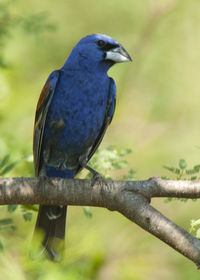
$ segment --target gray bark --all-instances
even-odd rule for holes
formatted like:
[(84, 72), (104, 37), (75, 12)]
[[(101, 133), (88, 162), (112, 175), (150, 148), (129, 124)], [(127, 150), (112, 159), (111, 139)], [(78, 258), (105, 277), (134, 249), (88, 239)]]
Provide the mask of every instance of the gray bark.
[(159, 178), (150, 178), (149, 180), (137, 181), (96, 181), (93, 185), (90, 180), (37, 178), (0, 178), (0, 205), (15, 204), (75, 205), (103, 207), (113, 211), (118, 211), (130, 220), (161, 240), (192, 261), (200, 268), (200, 240), (196, 238), (180, 227), (171, 221), (150, 205), (151, 198), (156, 197), (196, 198), (200, 198), (200, 182), (194, 181), (181, 181), (163, 180)]

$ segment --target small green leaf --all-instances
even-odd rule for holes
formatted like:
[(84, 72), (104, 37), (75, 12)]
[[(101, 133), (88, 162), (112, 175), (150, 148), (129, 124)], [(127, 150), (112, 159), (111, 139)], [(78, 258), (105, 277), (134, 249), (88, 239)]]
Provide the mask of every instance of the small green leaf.
[(193, 202), (196, 202), (197, 200), (198, 199), (195, 198), (191, 199)]
[(179, 162), (179, 166), (181, 169), (185, 169), (187, 166), (187, 164), (185, 160), (184, 159), (180, 159)]
[(6, 154), (0, 162), (0, 169), (4, 167), (7, 163), (9, 159), (9, 155), (7, 153), (7, 156)]
[(187, 175), (191, 175), (199, 172), (194, 169), (187, 169), (186, 172)]
[(110, 151), (114, 151), (115, 149), (115, 147), (111, 145), (107, 147), (106, 150)]
[(2, 252), (4, 248), (2, 241), (0, 239), (0, 252)]
[(18, 162), (19, 161), (16, 161), (8, 165), (0, 172), (0, 176), (2, 176), (9, 172), (10, 171), (15, 167)]
[(168, 170), (172, 172), (172, 173), (179, 174), (180, 174), (180, 169), (178, 168), (173, 167), (168, 165), (164, 165), (163, 167)]
[(196, 232), (196, 236), (199, 240), (200, 238), (200, 230), (199, 228)]
[(92, 218), (93, 215), (92, 212), (91, 208), (87, 206), (83, 206), (82, 208), (83, 208), (84, 213), (87, 218)]
[(25, 221), (31, 221), (32, 219), (32, 213), (30, 212), (25, 212), (27, 213), (23, 214), (23, 217)]
[(169, 197), (165, 199), (164, 198), (164, 203), (168, 203), (173, 201), (175, 199), (170, 197)]
[(18, 205), (8, 205), (8, 212), (10, 212), (10, 213), (15, 211), (17, 209)]
[(18, 228), (16, 226), (12, 225), (11, 227), (10, 225), (10, 230), (14, 231)]
[(4, 218), (6, 219), (1, 219), (0, 222), (0, 226), (8, 225), (9, 224), (13, 223), (13, 220), (10, 218)]
[(118, 170), (126, 167), (127, 165), (127, 161), (123, 160), (121, 160), (121, 161), (113, 163), (113, 168), (111, 169), (115, 170)]
[(119, 152), (119, 156), (122, 157), (126, 155), (131, 153), (133, 151), (130, 149), (121, 149)]
[(14, 231), (16, 230), (16, 226), (12, 225), (8, 225), (10, 226), (6, 226), (0, 227), (0, 231), (11, 231), (9, 230)]
[(166, 176), (161, 176), (161, 179), (165, 180), (169, 180), (170, 178)]
[(28, 211), (26, 210), (31, 210), (35, 212), (38, 212), (39, 210), (39, 206), (37, 205), (31, 205), (27, 204), (25, 205), (21, 205), (21, 208), (23, 212)]
[(135, 170), (131, 168), (130, 170), (129, 168), (128, 174), (123, 176), (123, 179), (126, 180), (134, 180), (135, 178), (134, 179), (136, 172), (137, 174), (136, 170)]
[(200, 171), (200, 165), (195, 165), (194, 168), (195, 171), (198, 172)]
[(198, 220), (191, 220), (191, 227), (194, 228), (198, 226), (200, 226), (200, 219), (196, 219)]
[(187, 202), (189, 200), (186, 198), (178, 198), (179, 201), (183, 202)]
[(129, 172), (130, 175), (134, 175), (138, 172), (132, 168), (130, 168), (128, 172)]

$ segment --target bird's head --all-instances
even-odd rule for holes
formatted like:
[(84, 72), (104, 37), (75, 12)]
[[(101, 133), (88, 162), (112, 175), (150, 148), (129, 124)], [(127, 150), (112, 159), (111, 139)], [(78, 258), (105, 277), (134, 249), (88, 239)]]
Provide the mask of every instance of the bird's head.
[(116, 63), (123, 62), (132, 61), (130, 56), (120, 43), (108, 36), (103, 34), (93, 34), (85, 37), (81, 39), (73, 49), (70, 55), (65, 64), (66, 66), (70, 64), (71, 67), (73, 63), (75, 67), (83, 66), (89, 70), (90, 69), (91, 71), (95, 68), (99, 66), (103, 69), (107, 70)]

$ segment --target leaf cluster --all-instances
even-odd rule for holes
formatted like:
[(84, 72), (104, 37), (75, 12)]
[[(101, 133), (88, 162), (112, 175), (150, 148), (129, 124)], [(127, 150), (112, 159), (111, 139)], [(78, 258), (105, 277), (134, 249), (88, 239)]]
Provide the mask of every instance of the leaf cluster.
[[(173, 178), (175, 175), (175, 179), (180, 180), (200, 180), (200, 164), (195, 165), (191, 168), (186, 167), (188, 166), (188, 165), (185, 159), (180, 159), (177, 166), (164, 165), (163, 167), (168, 170), (172, 175), (173, 173)], [(191, 220), (190, 228), (190, 232), (195, 234), (196, 238), (200, 238), (200, 219), (196, 219), (198, 220)], [(189, 200), (185, 198), (168, 198), (164, 200), (167, 203), (172, 201), (177, 200), (184, 202), (186, 202)], [(167, 179), (169, 179), (170, 178), (164, 177), (162, 178)], [(192, 199), (192, 201), (196, 201), (196, 199)]]
[[(92, 158), (89, 162), (89, 164), (92, 168), (100, 173), (102, 177), (106, 178), (107, 179), (112, 179), (113, 171), (117, 171), (124, 170), (127, 172), (126, 168), (128, 167), (128, 163), (126, 159), (126, 156), (130, 154), (133, 151), (130, 149), (123, 149), (117, 148), (113, 146), (108, 146), (108, 147), (104, 149), (98, 150), (96, 152)], [(135, 175), (136, 171), (132, 169), (130, 169), (127, 174), (123, 175), (122, 178), (125, 179), (133, 179), (134, 174)], [(92, 174), (89, 174), (85, 177), (89, 179), (92, 178)]]
[[(11, 162), (10, 157), (7, 153), (0, 161), (0, 176), (4, 176), (10, 172), (21, 160), (16, 161), (12, 161)], [(5, 219), (0, 219), (0, 231), (12, 231), (17, 229), (16, 225), (14, 225), (14, 222), (12, 218), (3, 218)], [(32, 219), (32, 211), (30, 210), (37, 211), (38, 207), (33, 205), (23, 205), (19, 207), (21, 208), (22, 215), (25, 221), (31, 221)], [(11, 213), (15, 212), (18, 208), (19, 206), (17, 205), (8, 205), (7, 208), (8, 212)], [(2, 250), (4, 246), (2, 240), (0, 240), (0, 250)]]
[(19, 161), (16, 161), (10, 162), (10, 157), (8, 154), (6, 155), (1, 159), (3, 160), (0, 160), (0, 175), (1, 177), (5, 175), (13, 169)]
[[(180, 159), (177, 166), (164, 165), (163, 167), (167, 170), (171, 172), (171, 174), (175, 175), (175, 179), (180, 180), (199, 180), (200, 178), (200, 164), (196, 165), (195, 165), (191, 168), (187, 168), (188, 165), (185, 159)], [(166, 176), (165, 178), (167, 178)]]
[(45, 12), (41, 13), (24, 15), (18, 14), (15, 12), (13, 12), (12, 5), (17, 1), (11, 0), (6, 0), (0, 3), (0, 46), (1, 50), (0, 55), (0, 68), (5, 68), (9, 66), (7, 62), (5, 60), (3, 51), (2, 51), (5, 46), (6, 40), (11, 37), (13, 32), (16, 28), (20, 28), (23, 31), (28, 34), (32, 34), (37, 35), (47, 31), (50, 31), (55, 30), (55, 25), (49, 22), (48, 18), (48, 14)]

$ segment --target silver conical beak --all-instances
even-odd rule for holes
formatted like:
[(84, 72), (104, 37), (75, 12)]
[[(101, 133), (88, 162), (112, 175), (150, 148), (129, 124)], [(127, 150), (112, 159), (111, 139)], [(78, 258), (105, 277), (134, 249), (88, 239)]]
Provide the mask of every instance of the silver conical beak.
[(118, 45), (120, 46), (115, 48), (109, 50), (109, 51), (106, 52), (105, 59), (107, 60), (111, 60), (117, 63), (121, 62), (125, 62), (132, 61), (131, 57), (130, 56), (126, 50), (124, 49), (122, 45)]

